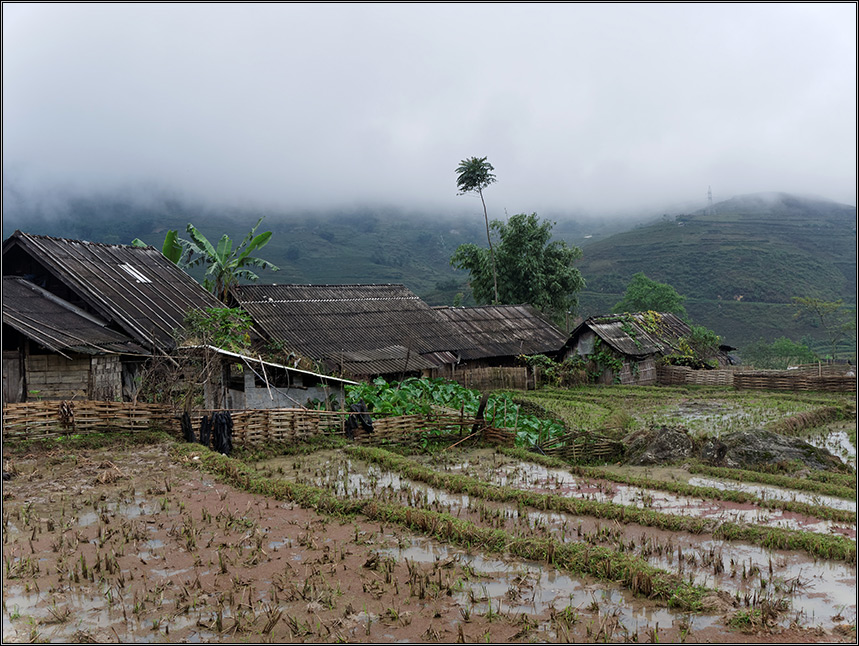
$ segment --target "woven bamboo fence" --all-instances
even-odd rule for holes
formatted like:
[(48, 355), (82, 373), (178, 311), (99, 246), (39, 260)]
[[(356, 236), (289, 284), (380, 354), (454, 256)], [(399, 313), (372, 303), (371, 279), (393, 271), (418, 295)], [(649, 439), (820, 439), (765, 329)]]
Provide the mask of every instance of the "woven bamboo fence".
[(739, 389), (754, 389), (804, 391), (856, 392), (856, 378), (844, 374), (849, 367), (841, 365), (829, 365), (807, 364), (791, 370), (755, 370), (740, 366), (714, 370), (694, 370), (685, 366), (658, 366), (657, 371), (657, 380), (660, 385), (693, 385), (731, 387)]
[[(118, 431), (142, 431), (157, 427), (181, 437), (180, 411), (160, 405), (99, 401), (38, 401), (6, 405), (3, 411), (3, 439), (23, 438), (32, 439), (63, 435)], [(232, 410), (233, 430), (233, 446), (259, 446), (299, 442), (322, 434), (342, 434), (348, 411), (316, 411), (303, 409)], [(476, 419), (453, 412), (442, 413), (374, 418), (374, 431), (371, 435), (358, 428), (355, 440), (370, 443), (400, 440), (422, 433), (433, 431), (463, 438), (471, 436)], [(513, 444), (514, 434), (506, 429), (497, 429), (481, 423), (477, 435), (483, 440), (506, 444)], [(203, 416), (217, 412), (196, 410), (191, 415), (192, 427), (196, 434)]]
[(453, 380), (468, 388), (486, 391), (498, 389), (529, 390), (535, 389), (534, 375), (531, 368), (524, 367), (495, 367), (464, 369), (453, 374)]
[(179, 419), (172, 410), (161, 405), (151, 404), (87, 400), (75, 401), (44, 400), (31, 402), (9, 404), (3, 407), (3, 440), (19, 437), (31, 438), (120, 430), (141, 431), (156, 427), (175, 432), (179, 432)]
[(733, 387), (734, 374), (739, 370), (743, 370), (745, 368), (729, 368), (709, 370), (695, 370), (686, 366), (657, 366), (657, 382), (661, 385), (695, 385), (721, 387)]
[(734, 387), (738, 389), (753, 389), (799, 391), (852, 392), (856, 392), (856, 377), (843, 375), (827, 375), (819, 376), (799, 373), (793, 369), (783, 371), (757, 371), (741, 373), (737, 373), (734, 378)]
[(578, 431), (570, 431), (565, 434), (549, 440), (538, 447), (544, 454), (561, 458), (574, 463), (581, 462), (601, 461), (622, 456), (626, 447), (623, 443), (604, 436), (588, 432)]
[(855, 369), (848, 364), (832, 363), (833, 364), (815, 363), (802, 364), (788, 371), (793, 372), (807, 376), (843, 376), (848, 372)]

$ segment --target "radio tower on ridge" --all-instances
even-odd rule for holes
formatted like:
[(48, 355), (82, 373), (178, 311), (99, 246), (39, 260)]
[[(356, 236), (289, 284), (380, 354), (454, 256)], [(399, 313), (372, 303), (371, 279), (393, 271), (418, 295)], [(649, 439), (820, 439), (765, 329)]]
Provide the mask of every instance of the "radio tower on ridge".
[(708, 184), (708, 195), (707, 193), (708, 201), (708, 215), (713, 215), (713, 200), (711, 188)]

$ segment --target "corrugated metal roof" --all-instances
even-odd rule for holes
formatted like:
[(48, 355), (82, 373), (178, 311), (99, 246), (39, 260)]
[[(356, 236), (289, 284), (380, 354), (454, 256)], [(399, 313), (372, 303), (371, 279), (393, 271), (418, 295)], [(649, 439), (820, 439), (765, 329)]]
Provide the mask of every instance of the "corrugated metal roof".
[(49, 349), (65, 355), (65, 351), (93, 354), (109, 353), (149, 354), (127, 336), (106, 327), (107, 323), (83, 312), (71, 304), (51, 294), (45, 290), (19, 277), (3, 277), (3, 303), (2, 312), (3, 322), (27, 337)]
[(441, 365), (442, 361), (432, 361), (430, 353), (425, 357), (402, 346), (391, 346), (384, 348), (370, 350), (342, 353), (341, 359), (343, 370), (353, 375), (368, 375), (402, 373), (434, 368)]
[(573, 332), (568, 345), (574, 345), (577, 338), (585, 328), (589, 328), (605, 342), (621, 354), (635, 356), (662, 355), (671, 353), (675, 349), (679, 339), (692, 333), (689, 326), (673, 313), (629, 313), (625, 314), (598, 316), (591, 317), (579, 325)]
[(346, 369), (353, 374), (382, 374), (402, 371), (406, 354), (410, 355), (409, 371), (437, 366), (437, 357), (425, 357), (421, 363), (421, 356), (454, 349), (466, 343), (437, 313), (403, 285), (386, 284), (382, 285), (245, 285), (236, 287), (231, 291), (239, 303), (271, 338), (283, 342), (289, 350), (312, 359), (340, 364), (345, 361), (354, 365)]
[(22, 274), (6, 261), (7, 254), (17, 247), (34, 259), (103, 318), (116, 323), (137, 342), (146, 346), (153, 344), (160, 349), (168, 350), (174, 346), (173, 331), (181, 327), (187, 311), (192, 308), (201, 309), (224, 306), (217, 299), (206, 291), (190, 276), (168, 260), (155, 248), (105, 244), (33, 235), (17, 231), (3, 244), (4, 274)]
[(455, 327), (467, 341), (467, 345), (456, 349), (464, 360), (470, 360), (482, 358), (540, 354), (558, 352), (567, 340), (567, 336), (551, 323), (543, 318), (529, 305), (497, 305), (459, 308), (442, 307), (434, 309)]

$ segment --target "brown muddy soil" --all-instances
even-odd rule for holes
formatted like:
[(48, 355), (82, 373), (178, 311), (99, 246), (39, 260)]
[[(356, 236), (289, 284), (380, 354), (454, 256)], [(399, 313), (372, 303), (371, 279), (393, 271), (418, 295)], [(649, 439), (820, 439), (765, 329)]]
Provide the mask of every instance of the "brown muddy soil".
[[(44, 452), (12, 457), (11, 466), (16, 475), (3, 486), (3, 641), (104, 642), (408, 642), (685, 641), (690, 643), (753, 641), (785, 642), (854, 641), (855, 632), (793, 628), (745, 633), (725, 627), (726, 616), (677, 614), (605, 584), (582, 578), (559, 587), (557, 595), (537, 587), (551, 588), (564, 574), (530, 563), (450, 549), (401, 528), (358, 519), (338, 519), (223, 485), (198, 469), (195, 459), (174, 460), (166, 443), (144, 447)], [(576, 596), (561, 597), (576, 586)], [(481, 558), (486, 572), (474, 565)]]

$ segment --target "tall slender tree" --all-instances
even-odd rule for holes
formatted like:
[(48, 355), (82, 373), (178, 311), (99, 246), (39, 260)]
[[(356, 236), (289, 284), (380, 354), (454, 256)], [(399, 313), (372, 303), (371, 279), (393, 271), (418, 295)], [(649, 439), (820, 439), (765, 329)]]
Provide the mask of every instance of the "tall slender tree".
[(471, 192), (476, 194), (480, 197), (483, 207), (485, 219), (487, 239), (489, 247), (491, 267), (494, 284), (494, 304), (499, 302), (498, 282), (494, 251), (491, 239), (488, 215), (483, 190), (496, 181), (495, 176), (492, 172), (495, 168), (487, 161), (487, 157), (473, 157), (461, 161), (456, 170), (457, 176), (457, 186), (460, 190), (460, 195)]

